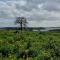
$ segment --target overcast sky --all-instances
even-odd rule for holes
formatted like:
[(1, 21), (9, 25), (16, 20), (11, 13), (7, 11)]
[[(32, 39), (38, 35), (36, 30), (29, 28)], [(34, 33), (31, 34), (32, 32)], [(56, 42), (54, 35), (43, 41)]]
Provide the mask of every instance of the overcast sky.
[(39, 27), (60, 27), (60, 0), (0, 0), (0, 27), (5, 27), (18, 26), (14, 24), (15, 18), (18, 16), (23, 16), (27, 18), (28, 22), (28, 26)]

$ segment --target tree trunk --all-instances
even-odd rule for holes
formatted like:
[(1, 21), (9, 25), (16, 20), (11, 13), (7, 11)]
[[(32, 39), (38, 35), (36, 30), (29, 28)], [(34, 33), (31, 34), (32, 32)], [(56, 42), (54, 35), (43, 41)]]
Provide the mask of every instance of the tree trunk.
[(22, 31), (22, 20), (21, 22), (21, 33)]

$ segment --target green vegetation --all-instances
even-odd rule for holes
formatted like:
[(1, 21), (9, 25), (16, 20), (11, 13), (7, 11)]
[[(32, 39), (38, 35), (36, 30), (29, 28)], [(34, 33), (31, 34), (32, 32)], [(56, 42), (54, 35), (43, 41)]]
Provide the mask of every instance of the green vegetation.
[(20, 31), (14, 30), (0, 30), (0, 60), (60, 60), (60, 32), (36, 32), (24, 31), (21, 33)]

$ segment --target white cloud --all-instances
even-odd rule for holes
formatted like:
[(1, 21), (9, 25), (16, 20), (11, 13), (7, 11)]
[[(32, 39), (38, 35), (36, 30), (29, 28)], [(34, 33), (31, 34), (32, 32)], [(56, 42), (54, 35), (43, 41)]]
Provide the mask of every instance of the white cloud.
[(43, 20), (39, 26), (46, 27), (60, 27), (60, 21), (55, 20), (51, 21), (47, 21), (45, 20), (44, 22)]
[(20, 6), (25, 6), (26, 5), (26, 1), (21, 0), (18, 4), (22, 5)]
[(40, 10), (43, 6), (43, 4), (38, 4), (37, 6)]

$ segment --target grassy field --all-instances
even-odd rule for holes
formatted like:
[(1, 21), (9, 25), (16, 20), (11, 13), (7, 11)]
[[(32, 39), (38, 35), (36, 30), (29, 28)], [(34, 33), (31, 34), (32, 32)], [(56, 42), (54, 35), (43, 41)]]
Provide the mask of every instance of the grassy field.
[(20, 31), (12, 30), (0, 30), (0, 60), (60, 60), (60, 32), (36, 32), (24, 31), (21, 33)]

